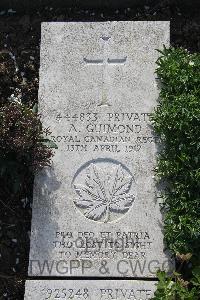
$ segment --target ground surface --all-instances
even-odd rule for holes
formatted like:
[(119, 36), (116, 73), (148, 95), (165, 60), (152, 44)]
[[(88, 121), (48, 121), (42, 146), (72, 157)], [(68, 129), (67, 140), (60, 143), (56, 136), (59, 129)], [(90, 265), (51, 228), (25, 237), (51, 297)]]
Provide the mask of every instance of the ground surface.
[[(200, 48), (200, 12), (198, 8), (194, 7), (182, 7), (170, 6), (168, 1), (157, 1), (160, 3), (153, 7), (138, 7), (134, 9), (112, 10), (93, 10), (65, 9), (53, 9), (49, 7), (41, 8), (36, 11), (18, 14), (13, 12), (12, 10), (0, 12), (0, 101), (3, 102), (9, 101), (8, 98), (24, 102), (31, 106), (37, 101), (39, 61), (40, 27), (42, 21), (95, 21), (118, 20), (171, 20), (171, 41), (172, 45), (181, 46), (193, 52), (199, 52)], [(14, 197), (0, 184), (0, 300), (7, 299), (19, 300), (23, 299), (24, 289), (24, 281), (26, 277), (28, 260), (31, 213), (31, 202), (32, 186), (30, 186), (29, 195), (17, 195)]]

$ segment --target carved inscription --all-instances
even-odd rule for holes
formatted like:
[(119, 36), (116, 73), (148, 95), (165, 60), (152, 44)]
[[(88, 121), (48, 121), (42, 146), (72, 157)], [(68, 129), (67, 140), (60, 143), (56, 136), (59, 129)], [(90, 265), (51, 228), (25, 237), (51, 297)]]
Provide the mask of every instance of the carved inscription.
[[(58, 257), (61, 259), (69, 259), (75, 256), (75, 259), (81, 260), (86, 259), (105, 259), (112, 260), (117, 258), (123, 260), (125, 259), (130, 260), (134, 259), (134, 262), (138, 260), (145, 261), (148, 255), (148, 251), (151, 251), (153, 241), (148, 231), (131, 232), (121, 231), (117, 231), (113, 233), (108, 231), (102, 231), (97, 234), (93, 231), (87, 232), (73, 232), (57, 231), (55, 235), (53, 242), (53, 246), (58, 252)], [(126, 267), (121, 262), (122, 271)]]
[(121, 152), (128, 153), (141, 151), (143, 147), (148, 147), (154, 144), (159, 144), (161, 139), (154, 135), (150, 126), (150, 118), (151, 114), (142, 112), (116, 113), (104, 112), (106, 113), (82, 112), (83, 113), (56, 112), (54, 116), (56, 121), (61, 124), (65, 123), (65, 132), (58, 135), (52, 134), (50, 127), (45, 131), (49, 138), (65, 151), (72, 152), (86, 152), (88, 151), (98, 153), (117, 153)]
[[(79, 289), (71, 288), (67, 288), (63, 286), (63, 288), (57, 288), (53, 289), (51, 288), (42, 290), (42, 294), (44, 295), (44, 300), (52, 299), (61, 299), (65, 300), (70, 299), (78, 300), (78, 299), (82, 300), (87, 299), (112, 300), (143, 300), (150, 299), (153, 295), (153, 291), (149, 289), (141, 288), (105, 288), (107, 287), (103, 288), (104, 287), (95, 290), (95, 292), (88, 287), (86, 287)], [(94, 295), (95, 293), (95, 297), (94, 299)]]

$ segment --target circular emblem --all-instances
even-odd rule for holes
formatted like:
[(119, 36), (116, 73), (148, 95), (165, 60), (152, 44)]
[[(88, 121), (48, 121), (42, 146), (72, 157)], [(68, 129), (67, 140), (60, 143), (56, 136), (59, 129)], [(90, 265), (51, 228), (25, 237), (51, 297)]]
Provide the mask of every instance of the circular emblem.
[(134, 193), (133, 195), (134, 180), (132, 175), (128, 169), (117, 161), (103, 159), (90, 162), (79, 169), (76, 174), (73, 181), (73, 187), (77, 196), (74, 202), (75, 205), (85, 217), (91, 220), (105, 223), (114, 221), (122, 217), (129, 210), (133, 203), (135, 198)]

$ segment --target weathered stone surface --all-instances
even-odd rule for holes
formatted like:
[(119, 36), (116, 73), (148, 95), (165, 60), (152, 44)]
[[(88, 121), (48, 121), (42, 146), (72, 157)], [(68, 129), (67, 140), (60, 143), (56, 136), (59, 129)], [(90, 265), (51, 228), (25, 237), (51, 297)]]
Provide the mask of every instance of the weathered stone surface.
[(94, 300), (109, 300), (113, 299), (118, 300), (138, 300), (151, 299), (154, 293), (156, 286), (156, 282), (150, 281), (119, 280), (30, 280), (26, 282), (26, 287), (25, 300), (43, 300), (52, 299), (50, 300), (59, 299), (75, 299), (83, 300), (87, 299)]
[(159, 55), (156, 49), (169, 44), (169, 22), (123, 22), (81, 23), (43, 23), (42, 28), (39, 108), (44, 126), (48, 129), (48, 137), (58, 145), (52, 167), (41, 172), (35, 180), (29, 274), (33, 276), (122, 276), (156, 277), (156, 269), (168, 268), (169, 261), (167, 254), (163, 252), (162, 218), (159, 206), (159, 192), (156, 187), (153, 170), (156, 162), (156, 152), (159, 145), (159, 140), (152, 131), (149, 118), (156, 104), (159, 92), (155, 72), (155, 63)]

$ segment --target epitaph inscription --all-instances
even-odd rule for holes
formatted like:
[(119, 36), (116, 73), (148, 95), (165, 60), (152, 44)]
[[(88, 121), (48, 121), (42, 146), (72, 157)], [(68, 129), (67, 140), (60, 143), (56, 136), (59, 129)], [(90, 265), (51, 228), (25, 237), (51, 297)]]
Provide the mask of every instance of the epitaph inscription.
[(156, 154), (162, 141), (153, 133), (151, 125), (151, 115), (157, 103), (159, 92), (155, 75), (156, 61), (159, 55), (156, 49), (169, 45), (169, 22), (143, 22), (58, 23), (43, 23), (42, 28), (39, 103), (39, 109), (47, 137), (58, 145), (51, 167), (43, 170), (35, 179), (29, 270), (30, 276), (62, 276), (155, 277), (158, 269), (170, 269), (171, 264), (168, 253), (164, 251), (162, 228), (162, 216), (160, 210), (160, 192), (157, 188), (153, 171), (156, 165)]

